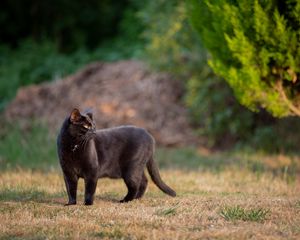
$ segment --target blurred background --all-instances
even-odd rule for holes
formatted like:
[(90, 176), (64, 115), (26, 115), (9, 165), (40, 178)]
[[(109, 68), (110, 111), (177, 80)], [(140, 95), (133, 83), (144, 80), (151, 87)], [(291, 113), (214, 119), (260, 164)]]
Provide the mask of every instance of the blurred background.
[[(148, 129), (158, 140), (157, 158), (162, 166), (180, 166), (215, 170), (231, 166), (245, 167), (255, 171), (269, 171), (281, 176), (295, 178), (299, 168), (299, 137), (300, 123), (296, 113), (288, 110), (289, 104), (283, 105), (284, 101), (276, 91), (277, 76), (283, 76), (281, 83), (288, 97), (298, 100), (299, 80), (299, 42), (300, 6), (299, 1), (228, 1), (196, 1), (162, 0), (153, 1), (123, 0), (118, 1), (102, 0), (73, 1), (65, 0), (2, 0), (0, 11), (0, 107), (1, 114), (0, 143), (0, 169), (17, 167), (36, 169), (56, 168), (58, 164), (55, 139), (62, 121), (75, 104), (80, 108), (91, 107), (95, 108), (98, 128), (109, 127), (121, 124), (135, 124)], [(279, 35), (274, 34), (274, 28)]]

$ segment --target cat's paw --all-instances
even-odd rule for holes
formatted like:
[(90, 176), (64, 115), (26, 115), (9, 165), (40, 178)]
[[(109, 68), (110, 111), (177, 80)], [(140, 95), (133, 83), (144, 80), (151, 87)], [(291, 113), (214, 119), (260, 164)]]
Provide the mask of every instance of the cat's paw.
[(130, 200), (125, 198), (119, 201), (121, 203), (126, 203), (132, 201), (133, 199)]
[(85, 200), (84, 205), (89, 206), (89, 205), (93, 205), (93, 201), (91, 200)]
[(65, 204), (63, 205), (65, 206), (76, 205), (76, 201), (71, 201), (73, 202), (69, 202)]

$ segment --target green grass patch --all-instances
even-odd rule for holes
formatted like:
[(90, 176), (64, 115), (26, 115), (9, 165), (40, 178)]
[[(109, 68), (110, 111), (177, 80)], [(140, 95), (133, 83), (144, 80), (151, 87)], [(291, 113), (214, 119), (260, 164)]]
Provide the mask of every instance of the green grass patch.
[(177, 211), (178, 205), (177, 205), (167, 208), (159, 209), (154, 213), (158, 216), (172, 216), (176, 215)]
[(113, 228), (112, 230), (106, 231), (101, 231), (95, 234), (95, 236), (101, 238), (99, 239), (105, 238), (115, 240), (120, 240), (120, 239), (124, 240), (128, 240), (135, 239), (133, 238), (127, 234), (122, 232), (119, 228)]
[(270, 212), (270, 210), (261, 208), (253, 209), (245, 209), (240, 206), (227, 206), (223, 208), (222, 208), (220, 212), (220, 214), (225, 220), (230, 221), (234, 221), (239, 220), (248, 221), (261, 222), (265, 220), (267, 216)]

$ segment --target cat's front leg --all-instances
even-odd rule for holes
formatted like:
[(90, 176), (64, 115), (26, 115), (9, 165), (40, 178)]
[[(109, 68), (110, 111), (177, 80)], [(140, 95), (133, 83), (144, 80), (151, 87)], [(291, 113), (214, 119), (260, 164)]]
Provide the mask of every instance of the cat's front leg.
[(84, 204), (87, 205), (92, 205), (94, 200), (94, 195), (96, 190), (97, 182), (97, 178), (86, 178), (84, 179), (85, 183), (85, 200)]
[(70, 205), (74, 205), (76, 204), (77, 190), (78, 181), (78, 177), (72, 174), (68, 173), (64, 173), (64, 177), (66, 188), (67, 188), (68, 198), (69, 199), (67, 204), (64, 205), (66, 206)]

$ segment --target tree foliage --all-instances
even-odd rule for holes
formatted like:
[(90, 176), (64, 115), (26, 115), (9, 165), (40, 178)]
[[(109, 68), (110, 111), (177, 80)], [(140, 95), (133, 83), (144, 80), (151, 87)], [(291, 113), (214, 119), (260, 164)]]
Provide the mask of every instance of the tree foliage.
[(300, 0), (294, 0), (281, 1), (277, 0), (255, 0), (251, 1), (245, 0), (188, 0), (188, 7), (191, 21), (202, 40), (212, 55), (210, 65), (216, 73), (225, 78), (234, 91), (236, 97), (242, 104), (255, 111), (262, 107), (268, 111), (273, 115), (279, 117), (291, 115), (296, 115), (300, 116)]

